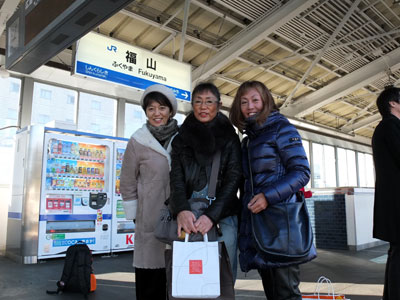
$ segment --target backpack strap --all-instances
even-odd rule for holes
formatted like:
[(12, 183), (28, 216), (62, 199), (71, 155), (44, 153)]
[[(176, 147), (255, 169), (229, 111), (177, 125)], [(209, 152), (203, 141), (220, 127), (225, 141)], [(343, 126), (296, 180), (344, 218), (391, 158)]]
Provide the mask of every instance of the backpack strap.
[(79, 251), (78, 256), (78, 272), (79, 284), (81, 291), (84, 295), (85, 299), (86, 299), (90, 289), (90, 286), (87, 285), (89, 284), (87, 281), (85, 277), (85, 270), (84, 265), (85, 267), (85, 261), (86, 253), (83, 252), (85, 251)]
[(76, 250), (73, 246), (73, 248), (69, 248), (66, 252), (66, 257), (69, 259), (65, 259), (64, 264), (63, 270), (61, 278), (57, 283), (57, 290), (54, 291), (46, 290), (47, 295), (48, 294), (58, 294), (63, 291), (63, 290), (65, 286), (68, 282), (70, 278), (72, 270), (73, 263), (76, 255)]
[(58, 289), (54, 291), (46, 290), (47, 295), (48, 294), (59, 294), (60, 290), (60, 288), (56, 288)]
[[(68, 283), (70, 279), (72, 272), (72, 270), (75, 259), (77, 252), (77, 247), (69, 247), (67, 251), (66, 258), (64, 266), (62, 275), (60, 281), (56, 283), (61, 291), (65, 285), (66, 286)], [(70, 255), (68, 254), (71, 253)]]

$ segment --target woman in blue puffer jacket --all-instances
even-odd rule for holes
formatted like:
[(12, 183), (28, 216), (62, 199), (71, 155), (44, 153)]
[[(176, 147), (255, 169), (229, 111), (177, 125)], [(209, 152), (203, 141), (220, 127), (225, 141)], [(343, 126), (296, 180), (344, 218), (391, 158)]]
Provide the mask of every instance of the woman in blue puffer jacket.
[[(239, 258), (242, 271), (246, 272), (252, 269), (257, 269), (262, 279), (264, 290), (268, 300), (301, 300), (301, 294), (299, 288), (299, 263), (285, 264), (268, 260), (256, 250), (251, 225), (251, 214), (256, 214), (265, 209), (270, 205), (285, 201), (296, 201), (293, 195), (308, 183), (310, 176), (309, 164), (298, 132), (278, 110), (270, 92), (263, 83), (256, 81), (249, 81), (243, 83), (239, 88), (231, 108), (230, 117), (231, 121), (239, 130), (247, 135), (242, 141), (242, 160), (245, 179), (244, 192), (242, 199), (242, 209), (239, 239), (239, 246), (240, 254)], [(254, 197), (253, 197), (249, 171), (249, 163), (250, 161), (253, 180)], [(302, 262), (310, 260), (311, 256)]]

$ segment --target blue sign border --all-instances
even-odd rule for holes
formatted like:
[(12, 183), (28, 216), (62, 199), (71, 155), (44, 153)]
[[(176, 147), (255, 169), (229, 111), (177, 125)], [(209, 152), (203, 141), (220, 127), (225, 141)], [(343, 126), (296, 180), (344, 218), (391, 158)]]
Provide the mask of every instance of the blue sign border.
[[(144, 90), (149, 86), (155, 84), (159, 84), (159, 83), (137, 77), (97, 66), (79, 61), (77, 60), (75, 73), (79, 74), (117, 83), (122, 84)], [(166, 85), (174, 91), (176, 98), (185, 101), (190, 102), (191, 96), (190, 91), (179, 89), (178, 88)]]

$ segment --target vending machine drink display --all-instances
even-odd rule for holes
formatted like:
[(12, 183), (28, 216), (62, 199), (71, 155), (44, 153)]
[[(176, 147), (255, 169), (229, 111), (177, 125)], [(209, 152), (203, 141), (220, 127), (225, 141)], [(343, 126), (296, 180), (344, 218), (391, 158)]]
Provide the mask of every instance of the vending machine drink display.
[(112, 208), (112, 159), (113, 145), (112, 141), (50, 133), (46, 133), (44, 139), (42, 182), (42, 189), (40, 205), (38, 252), (38, 258), (56, 257), (70, 246), (78, 241), (84, 241), (94, 253), (103, 253), (110, 252)]
[(38, 125), (32, 125), (20, 130), (16, 136), (12, 199), (9, 207), (7, 229), (6, 255), (15, 260), (25, 263), (35, 263), (40, 259), (65, 256), (67, 248), (79, 241), (85, 242), (94, 253), (110, 253), (114, 251), (133, 251), (134, 224), (132, 220), (126, 220), (119, 188), (120, 184), (119, 180), (123, 156), (128, 140), (123, 138), (99, 135), (71, 130), (45, 127)]
[(128, 142), (119, 141), (114, 143), (114, 182), (113, 186), (114, 190), (113, 201), (112, 235), (111, 242), (112, 252), (131, 250), (134, 248), (134, 239), (135, 225), (132, 220), (126, 220), (121, 198), (120, 189), (120, 176), (123, 158), (124, 153)]

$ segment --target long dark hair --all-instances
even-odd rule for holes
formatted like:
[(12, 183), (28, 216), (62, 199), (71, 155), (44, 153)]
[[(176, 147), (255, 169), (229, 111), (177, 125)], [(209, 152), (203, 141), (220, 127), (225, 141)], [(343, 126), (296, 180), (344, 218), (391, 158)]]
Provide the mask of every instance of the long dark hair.
[(271, 93), (264, 83), (257, 81), (247, 81), (242, 83), (238, 89), (231, 107), (229, 117), (233, 125), (235, 125), (241, 133), (245, 128), (245, 118), (242, 113), (241, 108), (241, 97), (251, 89), (255, 89), (260, 94), (263, 104), (263, 108), (256, 118), (256, 122), (261, 125), (268, 117), (271, 112), (278, 110)]

